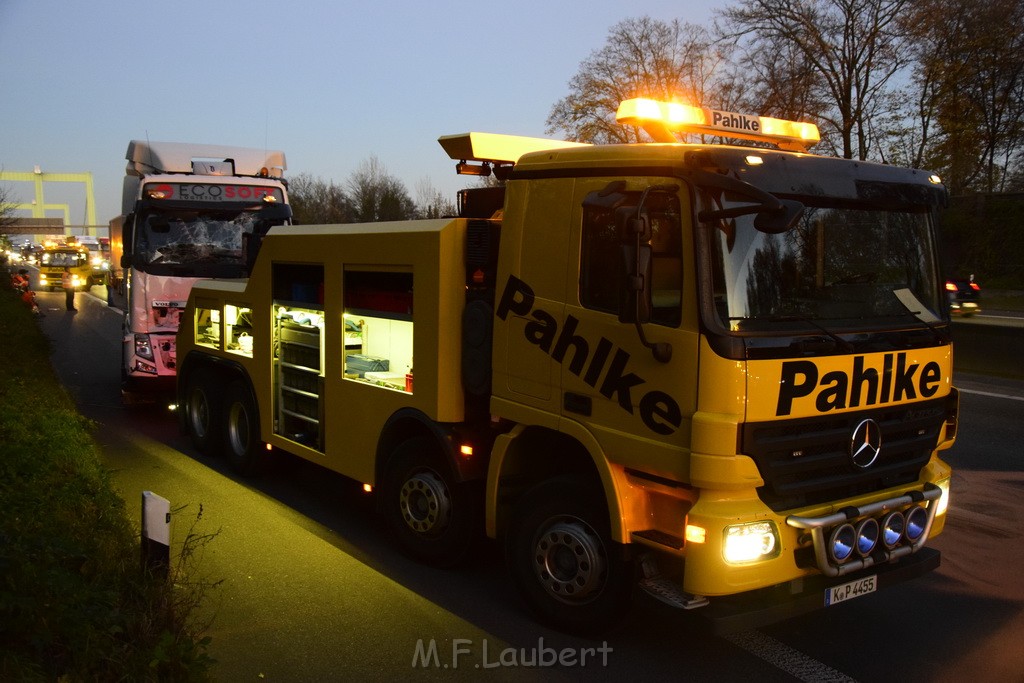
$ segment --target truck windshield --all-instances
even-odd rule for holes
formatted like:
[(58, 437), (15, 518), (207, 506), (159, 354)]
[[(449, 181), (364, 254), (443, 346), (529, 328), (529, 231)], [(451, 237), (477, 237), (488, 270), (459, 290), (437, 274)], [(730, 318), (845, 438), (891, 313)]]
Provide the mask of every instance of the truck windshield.
[(183, 209), (169, 208), (150, 210), (140, 214), (136, 224), (132, 264), (137, 268), (155, 274), (179, 274), (187, 267), (189, 275), (212, 277), (237, 277), (243, 275), (246, 264), (243, 252), (243, 234), (265, 234), (271, 225), (284, 223), (284, 218), (274, 218), (256, 209)]
[[(767, 332), (794, 333), (879, 328), (892, 324), (898, 316), (905, 323), (910, 315), (927, 322), (942, 319), (935, 250), (928, 213), (830, 206), (819, 198), (800, 197), (806, 209), (795, 227), (781, 234), (767, 234), (754, 228), (755, 214), (709, 225), (715, 308), (721, 324), (731, 332)], [(730, 208), (726, 200), (721, 208)]]
[(41, 261), (42, 265), (47, 266), (70, 267), (77, 267), (85, 260), (85, 256), (78, 252), (54, 251), (56, 252), (44, 252)]

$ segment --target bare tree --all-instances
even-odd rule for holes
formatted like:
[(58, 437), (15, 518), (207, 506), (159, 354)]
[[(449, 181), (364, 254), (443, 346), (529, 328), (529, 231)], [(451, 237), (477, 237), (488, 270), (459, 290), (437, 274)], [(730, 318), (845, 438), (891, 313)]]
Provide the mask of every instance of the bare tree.
[(947, 182), (956, 194), (972, 188), (988, 192), (1003, 191), (1021, 171), (1021, 148), (1024, 143), (1024, 39), (1024, 4), (1019, 0), (990, 0), (981, 4), (970, 0), (921, 0), (906, 17), (907, 30), (914, 36), (914, 54), (917, 60), (914, 77), (920, 93), (921, 109), (934, 125), (924, 147), (934, 165), (943, 169)]
[(327, 224), (353, 222), (353, 213), (349, 200), (342, 188), (334, 184), (305, 173), (293, 177), (289, 182), (289, 198), (293, 212), (293, 221), (298, 224)]
[(581, 65), (569, 83), (570, 93), (554, 105), (547, 120), (547, 132), (576, 141), (599, 143), (620, 143), (641, 141), (643, 135), (638, 128), (622, 126), (615, 122), (615, 113), (620, 102), (633, 97), (650, 97), (658, 99), (681, 99), (692, 104), (705, 102), (713, 76), (724, 58), (714, 46), (705, 28), (675, 20), (668, 23), (645, 17), (624, 20), (612, 27), (603, 48), (591, 54)]
[(453, 201), (445, 197), (443, 193), (435, 189), (428, 178), (424, 177), (416, 185), (416, 212), (419, 218), (439, 218), (457, 215), (457, 208)]
[(821, 121), (821, 112), (828, 109), (828, 101), (822, 78), (799, 48), (790, 42), (770, 36), (765, 39), (749, 43), (734, 53), (719, 92), (728, 93), (721, 105), (726, 109), (753, 112), (788, 119)]
[(872, 147), (871, 118), (883, 114), (890, 103), (888, 88), (891, 78), (908, 63), (900, 20), (910, 0), (746, 0), (743, 4), (720, 10), (722, 38), (744, 41), (747, 51), (774, 66), (796, 56), (800, 68), (810, 70), (799, 82), (811, 90), (800, 98), (817, 106), (826, 101), (828, 106), (815, 111), (804, 112), (822, 120), (836, 135), (836, 152), (846, 158), (867, 159)]
[(376, 156), (371, 156), (368, 160), (364, 161), (357, 170), (352, 173), (347, 182), (348, 193), (353, 209), (353, 221), (358, 222), (372, 222), (398, 220), (405, 220), (415, 217), (416, 208), (403, 183), (392, 175), (388, 174), (386, 169)]
[(0, 185), (0, 234), (7, 227), (14, 223), (14, 203), (11, 199), (8, 187)]
[(12, 248), (11, 242), (7, 232), (7, 228), (14, 223), (14, 203), (11, 201), (8, 188), (5, 186), (0, 185), (0, 265), (6, 264), (6, 252)]

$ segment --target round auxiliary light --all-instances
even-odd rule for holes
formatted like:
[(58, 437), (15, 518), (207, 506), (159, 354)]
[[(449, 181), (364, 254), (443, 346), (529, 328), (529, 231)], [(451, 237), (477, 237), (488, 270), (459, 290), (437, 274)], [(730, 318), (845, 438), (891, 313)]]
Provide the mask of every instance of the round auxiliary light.
[(880, 527), (878, 521), (873, 518), (867, 518), (860, 522), (856, 529), (856, 551), (862, 558), (870, 555), (877, 545), (880, 535)]
[(856, 543), (857, 534), (852, 524), (847, 523), (835, 528), (830, 534), (828, 548), (829, 554), (832, 560), (839, 564), (846, 562), (853, 554)]
[(896, 511), (888, 514), (884, 519), (881, 525), (882, 529), (882, 542), (887, 548), (891, 549), (898, 545), (904, 533), (906, 526), (906, 520), (901, 512)]
[(928, 513), (923, 507), (915, 506), (907, 511), (905, 519), (906, 523), (905, 532), (906, 539), (911, 543), (918, 541), (925, 532), (927, 528), (928, 518)]

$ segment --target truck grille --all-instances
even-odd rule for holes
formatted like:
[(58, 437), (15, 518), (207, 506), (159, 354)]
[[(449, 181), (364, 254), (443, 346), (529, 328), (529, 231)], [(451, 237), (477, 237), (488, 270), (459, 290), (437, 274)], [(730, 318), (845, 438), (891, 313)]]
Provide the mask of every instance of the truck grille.
[[(865, 494), (916, 481), (936, 444), (945, 418), (944, 402), (939, 400), (813, 418), (745, 424), (742, 436), (742, 452), (754, 458), (765, 484), (757, 490), (763, 502), (777, 512)], [(852, 463), (850, 448), (853, 430), (863, 419), (872, 418), (881, 429), (881, 451), (876, 461), (869, 467), (861, 469)]]

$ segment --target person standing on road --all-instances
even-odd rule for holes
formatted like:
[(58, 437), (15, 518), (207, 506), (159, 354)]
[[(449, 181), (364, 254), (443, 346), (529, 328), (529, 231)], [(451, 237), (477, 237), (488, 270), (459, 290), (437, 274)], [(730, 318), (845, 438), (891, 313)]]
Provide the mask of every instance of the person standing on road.
[(64, 290), (66, 299), (66, 309), (69, 311), (77, 311), (75, 304), (75, 293), (74, 280), (69, 268), (65, 267), (62, 276), (62, 286)]

